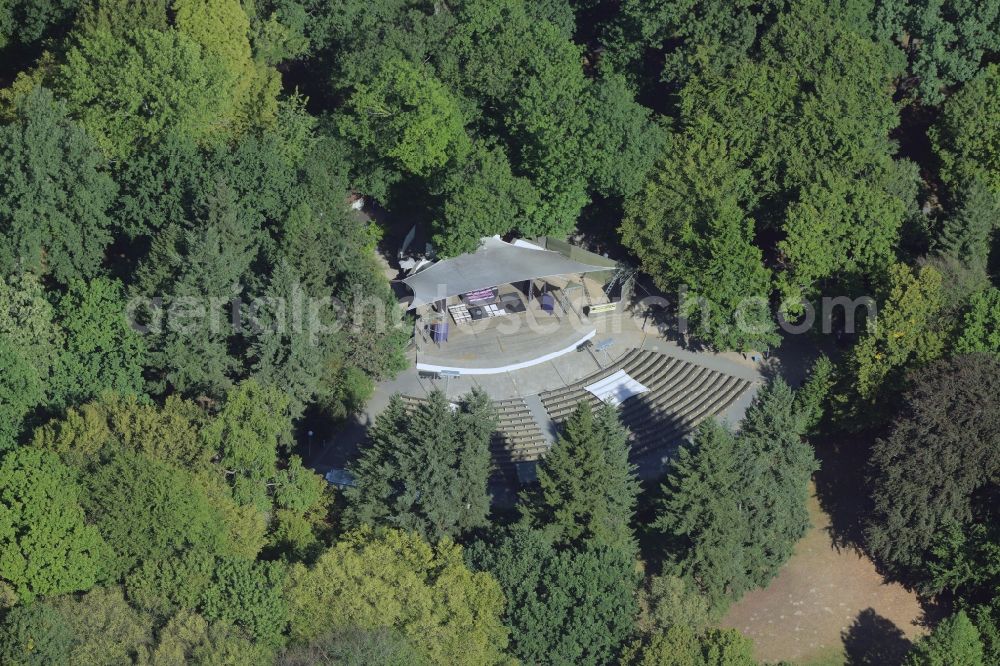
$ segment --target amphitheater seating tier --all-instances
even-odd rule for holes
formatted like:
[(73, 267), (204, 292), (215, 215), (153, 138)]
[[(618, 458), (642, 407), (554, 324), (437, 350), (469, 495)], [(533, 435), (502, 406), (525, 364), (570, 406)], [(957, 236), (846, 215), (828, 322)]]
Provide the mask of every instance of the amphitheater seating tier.
[[(517, 398), (493, 401), (498, 417), (498, 425), (491, 442), (491, 452), (498, 471), (507, 474), (513, 474), (515, 462), (537, 460), (548, 450), (549, 445), (523, 399)], [(424, 399), (410, 396), (403, 396), (404, 401), (410, 408), (418, 405)]]
[(738, 399), (751, 385), (750, 381), (671, 356), (647, 350), (632, 350), (612, 366), (568, 386), (541, 394), (542, 401), (551, 418), (558, 423), (564, 421), (581, 401), (586, 401), (595, 407), (600, 403), (597, 397), (586, 391), (585, 387), (622, 369), (650, 390), (624, 402), (621, 407), (622, 420), (630, 432), (633, 456), (660, 449), (674, 448), (703, 420), (722, 413)]
[[(600, 400), (583, 388), (622, 369), (650, 390), (627, 400), (621, 406), (622, 421), (629, 430), (633, 457), (657, 450), (669, 451), (682, 442), (701, 421), (720, 414), (733, 404), (751, 385), (750, 381), (675, 357), (648, 350), (632, 349), (612, 365), (570, 385), (540, 394), (542, 403), (552, 420), (560, 424), (571, 414), (579, 402), (586, 401), (596, 408)], [(519, 397), (494, 401), (498, 416), (498, 426), (490, 445), (497, 471), (508, 476), (514, 475), (514, 463), (537, 460), (549, 449), (548, 442), (523, 399)], [(405, 402), (412, 407), (420, 403), (422, 399), (404, 395)]]

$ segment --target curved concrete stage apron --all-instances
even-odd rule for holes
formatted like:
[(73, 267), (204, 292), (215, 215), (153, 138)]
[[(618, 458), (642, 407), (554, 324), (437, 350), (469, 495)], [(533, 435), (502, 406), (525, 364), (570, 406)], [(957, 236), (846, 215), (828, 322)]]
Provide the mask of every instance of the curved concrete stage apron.
[(429, 372), (452, 371), (465, 375), (483, 375), (500, 374), (541, 364), (563, 355), (574, 351), (582, 344), (596, 335), (596, 329), (589, 332), (581, 338), (566, 347), (535, 358), (508, 365), (489, 367), (467, 367), (451, 365), (442, 365), (417, 362), (416, 367), (418, 371)]

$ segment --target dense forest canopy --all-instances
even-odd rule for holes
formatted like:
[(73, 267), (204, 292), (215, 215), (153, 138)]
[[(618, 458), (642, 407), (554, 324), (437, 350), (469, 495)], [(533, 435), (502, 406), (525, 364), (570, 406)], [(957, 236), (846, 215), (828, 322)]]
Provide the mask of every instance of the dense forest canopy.
[[(857, 546), (947, 616), (906, 658), (913, 664), (1000, 664), (1000, 391), (1000, 305), (994, 235), (1000, 211), (1000, 0), (35, 0), (0, 0), (0, 663), (425, 664), (754, 664), (750, 640), (717, 624), (730, 603), (773, 580), (806, 530), (810, 479), (833, 457), (861, 472)], [(405, 368), (410, 334), (376, 253), (385, 229), (346, 204), (356, 194), (427, 232), (439, 257), (471, 251), (484, 235), (573, 237), (641, 270), (647, 288), (680, 300), (693, 343), (719, 352), (775, 349), (782, 343), (775, 313), (798, 323), (827, 296), (872, 297), (879, 312), (852, 331), (837, 319), (837, 345), (809, 338), (826, 351), (798, 389), (776, 378), (758, 393), (738, 433), (710, 420), (674, 455), (666, 477), (640, 486), (616, 411), (578, 406), (511, 514), (491, 508), (490, 439), (497, 418), (487, 395), (474, 391), (453, 405), (439, 392), (414, 410), (396, 398), (376, 421), (351, 468), (358, 485), (338, 492), (305, 464), (303, 443), (362, 409), (377, 384)]]

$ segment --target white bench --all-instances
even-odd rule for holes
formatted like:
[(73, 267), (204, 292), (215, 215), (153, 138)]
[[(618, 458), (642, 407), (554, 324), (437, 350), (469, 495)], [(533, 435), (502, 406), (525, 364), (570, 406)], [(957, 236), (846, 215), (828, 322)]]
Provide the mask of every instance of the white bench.
[(457, 304), (448, 307), (448, 309), (456, 324), (471, 323), (472, 319), (471, 314), (465, 304)]

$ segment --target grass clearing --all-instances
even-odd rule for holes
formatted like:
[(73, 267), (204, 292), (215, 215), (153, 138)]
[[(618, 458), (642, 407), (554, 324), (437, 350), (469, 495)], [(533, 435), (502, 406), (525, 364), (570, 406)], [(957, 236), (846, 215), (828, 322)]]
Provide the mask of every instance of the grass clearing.
[(898, 584), (885, 582), (869, 559), (855, 550), (835, 547), (829, 533), (829, 517), (822, 511), (813, 493), (808, 504), (813, 527), (797, 545), (793, 556), (768, 588), (751, 592), (731, 608), (723, 620), (722, 626), (736, 628), (755, 641), (757, 658), (764, 661), (790, 661), (802, 666), (832, 666), (844, 664), (875, 664), (891, 666), (899, 661), (912, 641), (924, 633), (921, 623), (923, 613), (916, 596)]

